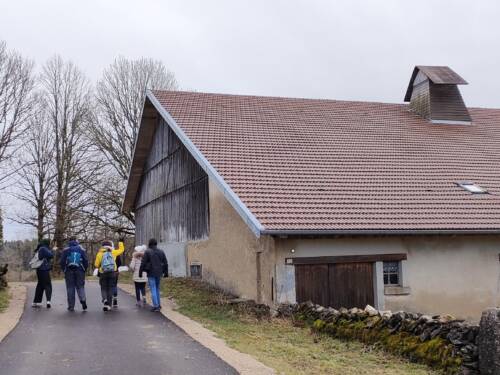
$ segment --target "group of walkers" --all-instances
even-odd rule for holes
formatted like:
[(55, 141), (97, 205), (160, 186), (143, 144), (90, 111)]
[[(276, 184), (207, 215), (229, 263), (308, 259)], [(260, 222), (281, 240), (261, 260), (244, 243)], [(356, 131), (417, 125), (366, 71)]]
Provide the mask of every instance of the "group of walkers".
[[(161, 277), (168, 277), (168, 263), (164, 252), (157, 247), (156, 239), (150, 239), (148, 246), (144, 245), (135, 247), (129, 267), (133, 272), (133, 280), (135, 285), (136, 299), (136, 305), (140, 307), (146, 307), (146, 284), (148, 284), (151, 292), (152, 306), (151, 311), (161, 311), (160, 286)], [(60, 268), (64, 275), (67, 293), (68, 311), (75, 311), (76, 295), (77, 295), (83, 311), (88, 309), (85, 288), (85, 280), (87, 271), (89, 267), (89, 262), (86, 252), (75, 238), (70, 238), (66, 248), (62, 251), (59, 261)], [(98, 277), (101, 291), (101, 301), (105, 312), (118, 308), (118, 285), (119, 269), (121, 265), (121, 259), (125, 249), (124, 240), (120, 239), (116, 249), (112, 241), (103, 241), (94, 261), (95, 273)], [(52, 287), (50, 272), (52, 268), (54, 253), (51, 249), (49, 240), (41, 240), (29, 265), (36, 271), (38, 281), (32, 306), (37, 309), (41, 307), (44, 292), (46, 299), (46, 307), (51, 309)]]

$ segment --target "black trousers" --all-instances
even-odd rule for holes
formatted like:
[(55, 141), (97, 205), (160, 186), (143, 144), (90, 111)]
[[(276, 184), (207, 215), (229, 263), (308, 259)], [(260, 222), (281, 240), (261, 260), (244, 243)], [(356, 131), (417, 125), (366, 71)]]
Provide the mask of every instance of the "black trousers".
[(70, 268), (66, 269), (65, 274), (65, 280), (67, 292), (68, 308), (74, 308), (75, 304), (75, 291), (81, 303), (86, 302), (85, 285), (85, 271), (80, 266), (75, 268)]
[(115, 272), (111, 272), (107, 273), (101, 273), (99, 279), (100, 286), (101, 288), (101, 294), (103, 302), (106, 305), (111, 305), (113, 294), (113, 288), (116, 281), (116, 277)]
[(41, 303), (42, 301), (44, 292), (45, 292), (46, 300), (51, 302), (52, 291), (52, 287), (50, 274), (49, 270), (44, 271), (36, 269), (36, 272), (38, 281), (36, 286), (34, 299), (33, 303)]
[(146, 282), (134, 282), (135, 286), (136, 299), (137, 301), (141, 301), (141, 293), (143, 298), (146, 296)]

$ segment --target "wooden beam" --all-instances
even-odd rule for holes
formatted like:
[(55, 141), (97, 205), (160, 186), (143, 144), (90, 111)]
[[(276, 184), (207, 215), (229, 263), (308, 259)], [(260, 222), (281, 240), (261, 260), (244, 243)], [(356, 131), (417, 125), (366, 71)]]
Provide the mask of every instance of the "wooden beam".
[(372, 262), (385, 261), (399, 261), (407, 259), (407, 254), (403, 253), (398, 253), (394, 254), (381, 254), (359, 255), (337, 256), (309, 257), (286, 258), (285, 263), (294, 265), (301, 264), (321, 264), (344, 263)]

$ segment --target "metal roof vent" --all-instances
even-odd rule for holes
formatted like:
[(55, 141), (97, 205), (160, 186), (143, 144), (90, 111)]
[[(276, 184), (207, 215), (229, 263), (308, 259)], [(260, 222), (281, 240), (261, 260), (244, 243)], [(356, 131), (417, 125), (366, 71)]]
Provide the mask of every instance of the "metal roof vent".
[(416, 66), (411, 77), (404, 101), (408, 102), (411, 110), (433, 123), (471, 125), (471, 118), (463, 100), (457, 85), (464, 85), (469, 84), (450, 68), (446, 66)]

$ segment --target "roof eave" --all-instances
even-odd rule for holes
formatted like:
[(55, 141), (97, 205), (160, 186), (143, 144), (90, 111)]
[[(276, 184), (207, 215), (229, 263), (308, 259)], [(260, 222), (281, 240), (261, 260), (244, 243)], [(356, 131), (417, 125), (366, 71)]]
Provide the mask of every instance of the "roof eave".
[[(148, 100), (146, 96), (141, 112), (139, 127), (136, 138), (134, 144), (132, 155), (132, 159), (131, 163), (129, 167), (128, 175), (127, 184), (125, 191), (124, 198), (121, 207), (121, 212), (124, 213), (132, 212), (136, 194), (139, 186), (136, 183), (137, 177), (137, 173), (133, 173), (139, 168), (142, 175), (142, 170), (144, 162), (138, 161), (137, 154), (138, 147), (140, 139), (145, 136), (144, 132), (146, 127), (144, 123), (145, 121), (145, 110), (147, 105)], [(150, 129), (148, 130), (154, 132), (156, 129)], [(152, 118), (148, 118), (149, 120)]]
[(487, 228), (485, 229), (394, 229), (356, 229), (350, 230), (346, 229), (332, 230), (309, 230), (305, 229), (291, 230), (265, 230), (261, 231), (261, 235), (280, 236), (374, 236), (381, 235), (385, 236), (418, 235), (475, 235), (496, 234), (500, 235), (500, 228), (495, 228), (491, 229)]

